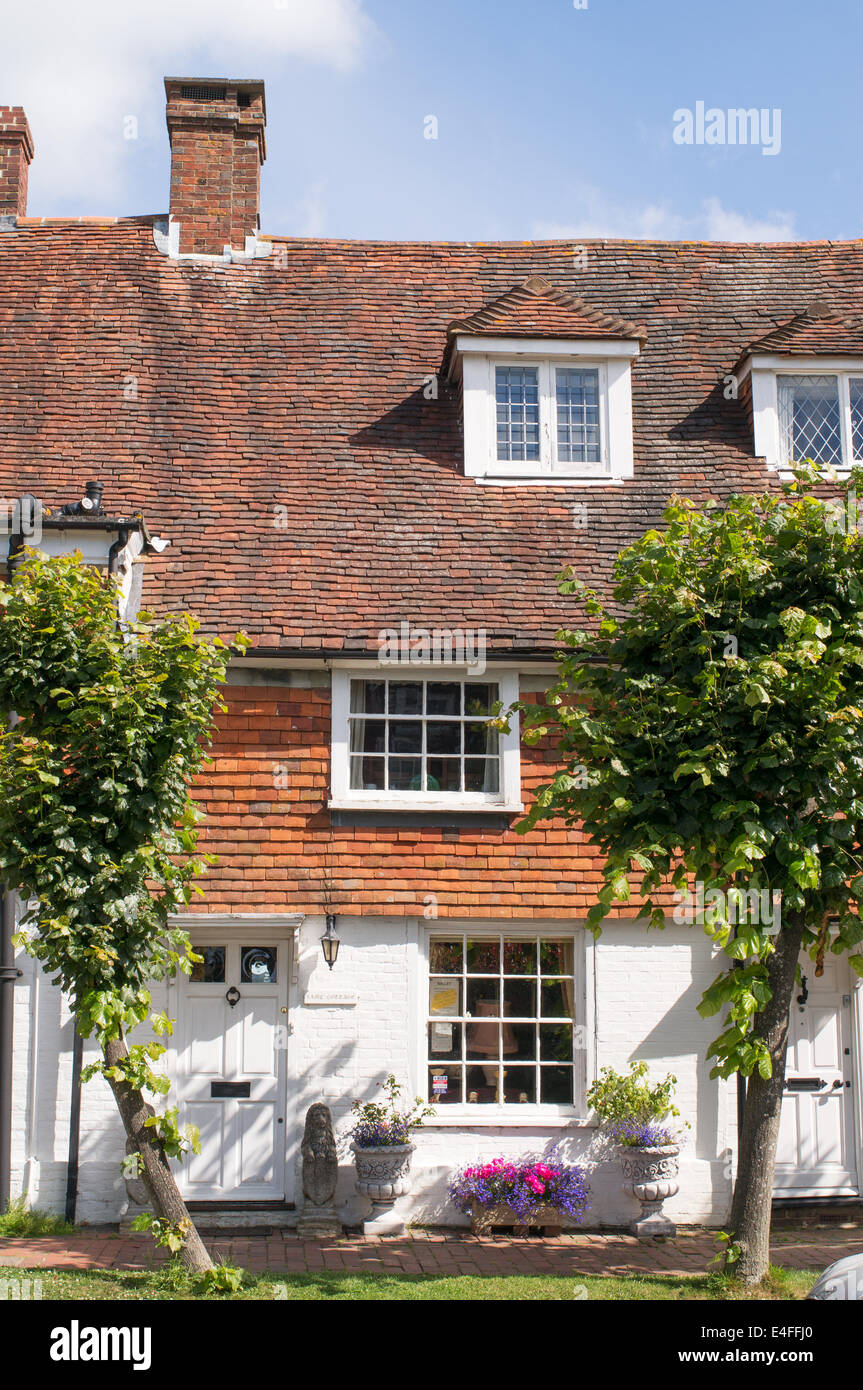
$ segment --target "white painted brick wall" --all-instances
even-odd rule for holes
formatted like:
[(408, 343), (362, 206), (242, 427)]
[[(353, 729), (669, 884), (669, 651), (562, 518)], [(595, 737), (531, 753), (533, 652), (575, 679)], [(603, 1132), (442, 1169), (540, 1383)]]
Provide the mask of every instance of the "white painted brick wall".
[[(291, 991), (286, 1138), (289, 1154), (297, 1160), (306, 1110), (319, 1099), (331, 1107), (341, 1156), (338, 1197), (349, 1220), (366, 1210), (356, 1195), (347, 1135), (352, 1100), (373, 1098), (390, 1070), (416, 1094), (424, 1084), (415, 1071), (416, 1010), (426, 1006), (418, 997), (418, 938), (427, 926), (395, 918), (339, 918), (341, 952), (332, 975), (323, 963), (319, 943), (324, 921), (309, 918), (302, 930), (298, 985)], [(703, 1053), (717, 1029), (717, 1020), (701, 1021), (695, 1005), (718, 969), (703, 934), (681, 926), (651, 933), (627, 923), (608, 927), (595, 948), (597, 1066), (625, 1067), (631, 1059), (645, 1058), (657, 1079), (672, 1070), (679, 1079), (677, 1105), (692, 1127), (681, 1156), (681, 1193), (667, 1207), (676, 1220), (721, 1225), (727, 1215), (732, 1183), (727, 1151), (734, 1142), (734, 1087), (709, 1080)], [(64, 1205), (71, 1063), (71, 1024), (65, 1002), (43, 974), (34, 1011), (34, 963), (22, 954), (18, 962), (24, 974), (16, 987), (15, 1034), (13, 1192), (26, 1191), (30, 1204), (61, 1212)], [(569, 1160), (590, 1160), (596, 1132), (587, 1129), (431, 1127), (420, 1132), (413, 1168), (414, 1192), (402, 1205), (417, 1220), (457, 1224), (463, 1221), (446, 1202), (446, 1182), (452, 1170), (464, 1163), (501, 1154), (547, 1153), (554, 1147)], [(126, 1204), (120, 1166), (123, 1150), (122, 1127), (108, 1086), (98, 1078), (83, 1088), (78, 1219), (88, 1223), (117, 1221)], [(637, 1214), (637, 1204), (624, 1194), (615, 1158), (591, 1170), (591, 1225), (620, 1225)], [(357, 991), (357, 1006), (306, 1006), (301, 1002), (308, 988)], [(37, 1102), (32, 1117), (28, 1101), (34, 1026), (37, 1030)], [(301, 1205), (300, 1173), (295, 1161), (289, 1194)], [(88, 1044), (84, 1061), (96, 1055)]]

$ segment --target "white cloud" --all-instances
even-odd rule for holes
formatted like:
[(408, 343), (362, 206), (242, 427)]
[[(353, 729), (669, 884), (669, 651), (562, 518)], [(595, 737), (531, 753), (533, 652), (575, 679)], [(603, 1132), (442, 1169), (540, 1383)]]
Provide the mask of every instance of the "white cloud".
[(325, 199), (326, 182), (321, 180), (309, 186), (300, 201), (298, 225), (296, 234), (305, 237), (314, 238), (326, 236), (327, 227), (327, 211)]
[(771, 211), (762, 218), (724, 208), (717, 197), (704, 199), (697, 213), (685, 215), (663, 203), (652, 203), (638, 208), (615, 202), (593, 187), (581, 191), (582, 211), (576, 219), (565, 223), (542, 221), (533, 224), (532, 235), (539, 239), (611, 238), (665, 240), (709, 240), (743, 242), (779, 241), (794, 239), (794, 213)]
[(39, 3), (5, 7), (0, 52), (0, 101), (26, 108), (38, 153), (31, 170), (31, 187), (49, 193), (51, 201), (86, 191), (95, 211), (105, 195), (115, 199), (129, 172), (128, 145), (123, 137), (123, 119), (134, 114), (142, 132), (161, 130), (164, 95), (161, 79), (165, 75), (262, 77), (271, 74), (275, 62), (294, 57), (345, 72), (356, 66), (376, 31), (360, 0), (179, 0), (152, 0), (130, 5), (117, 0), (43, 0)]

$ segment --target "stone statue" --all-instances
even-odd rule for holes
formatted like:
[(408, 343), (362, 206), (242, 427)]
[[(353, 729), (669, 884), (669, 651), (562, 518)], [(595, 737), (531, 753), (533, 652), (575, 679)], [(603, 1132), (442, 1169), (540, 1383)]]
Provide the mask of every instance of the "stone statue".
[(302, 1180), (305, 1205), (298, 1223), (298, 1233), (309, 1237), (342, 1235), (342, 1228), (332, 1204), (338, 1176), (338, 1160), (330, 1110), (323, 1103), (315, 1103), (308, 1109), (301, 1149), (302, 1157)]

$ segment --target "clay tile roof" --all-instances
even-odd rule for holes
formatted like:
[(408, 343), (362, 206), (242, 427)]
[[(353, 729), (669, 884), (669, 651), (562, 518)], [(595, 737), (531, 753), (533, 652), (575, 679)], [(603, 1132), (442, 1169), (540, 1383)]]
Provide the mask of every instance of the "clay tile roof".
[(453, 320), (447, 328), (448, 341), (445, 363), (452, 357), (455, 335), (556, 338), (561, 339), (629, 339), (644, 340), (647, 336), (645, 327), (610, 314), (588, 303), (581, 297), (556, 287), (542, 276), (534, 274), (466, 318)]
[(754, 354), (823, 355), (837, 355), (863, 353), (863, 315), (858, 313), (849, 315), (841, 314), (825, 301), (816, 300), (800, 313), (748, 345), (740, 361)]

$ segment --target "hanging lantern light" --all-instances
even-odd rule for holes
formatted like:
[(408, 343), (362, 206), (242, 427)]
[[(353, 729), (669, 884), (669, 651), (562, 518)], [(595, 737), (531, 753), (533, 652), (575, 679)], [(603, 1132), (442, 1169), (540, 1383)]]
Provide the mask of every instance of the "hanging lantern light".
[(337, 959), (340, 944), (340, 940), (335, 929), (335, 917), (331, 914), (326, 914), (326, 929), (324, 934), (320, 939), (324, 958), (331, 971)]

